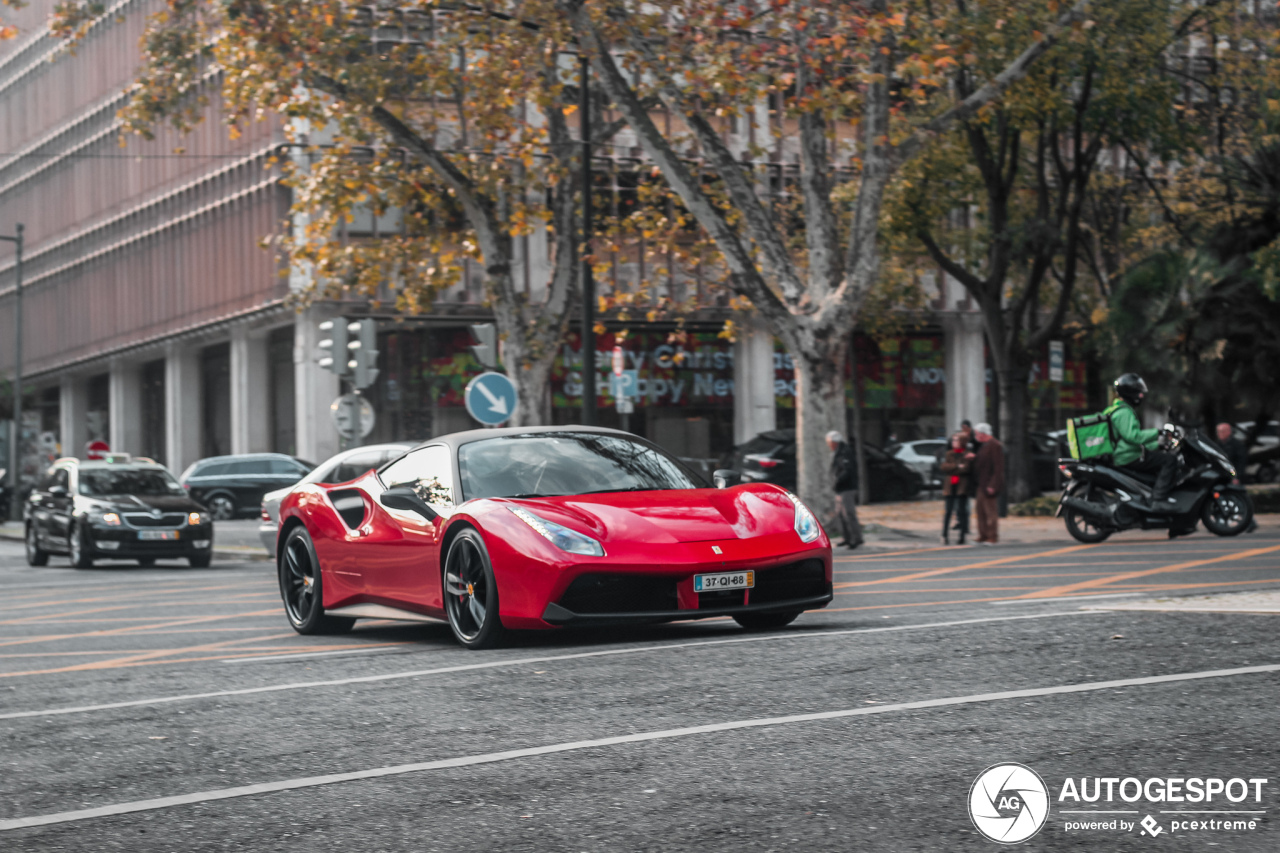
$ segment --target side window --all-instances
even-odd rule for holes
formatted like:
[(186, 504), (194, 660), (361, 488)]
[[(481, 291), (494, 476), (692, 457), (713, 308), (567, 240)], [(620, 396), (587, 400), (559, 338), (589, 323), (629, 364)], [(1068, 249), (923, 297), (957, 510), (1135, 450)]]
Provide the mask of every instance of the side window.
[(69, 490), (69, 471), (65, 468), (60, 468), (55, 471), (50, 486), (59, 486)]
[(301, 477), (306, 474), (297, 463), (287, 459), (271, 459), (269, 462), (269, 470), (272, 475), (293, 476)]
[(428, 503), (443, 507), (453, 506), (452, 493), (453, 482), (451, 452), (445, 446), (431, 446), (413, 452), (393, 463), (379, 475), (388, 488), (399, 485), (411, 485), (419, 496)]
[(324, 478), (323, 483), (340, 483), (349, 481), (361, 476), (371, 470), (380, 466), (385, 460), (383, 453), (375, 451), (353, 455), (339, 465)]
[(192, 474), (192, 478), (199, 477), (206, 477), (223, 476), (228, 473), (229, 463), (211, 463), (198, 466)]

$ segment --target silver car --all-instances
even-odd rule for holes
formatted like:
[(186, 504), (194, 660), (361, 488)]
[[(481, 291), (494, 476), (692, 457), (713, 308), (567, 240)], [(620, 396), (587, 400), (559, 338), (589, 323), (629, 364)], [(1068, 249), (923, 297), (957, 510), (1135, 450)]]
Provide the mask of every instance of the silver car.
[(268, 552), (275, 555), (279, 518), (279, 509), (282, 498), (298, 485), (313, 483), (329, 484), (346, 482), (362, 475), (401, 455), (417, 444), (412, 442), (394, 442), (390, 443), (362, 446), (338, 453), (315, 468), (311, 473), (292, 485), (264, 494), (261, 507), (260, 539)]
[(932, 489), (941, 487), (940, 472), (937, 466), (939, 454), (947, 448), (948, 442), (943, 439), (918, 440), (889, 445), (884, 451), (899, 460), (920, 474), (927, 488)]

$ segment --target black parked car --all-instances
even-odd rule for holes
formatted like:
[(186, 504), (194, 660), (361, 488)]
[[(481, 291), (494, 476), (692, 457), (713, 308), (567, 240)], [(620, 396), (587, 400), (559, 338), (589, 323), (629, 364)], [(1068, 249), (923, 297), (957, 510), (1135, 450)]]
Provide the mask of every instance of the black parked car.
[[(761, 433), (734, 450), (731, 467), (741, 472), (743, 482), (770, 482), (791, 490), (795, 490), (797, 483), (796, 443), (793, 428)], [(865, 448), (870, 477), (861, 481), (870, 487), (869, 501), (891, 501), (907, 499), (919, 493), (924, 486), (924, 479), (904, 463), (871, 446)], [(829, 460), (826, 453), (824, 463)]]
[(102, 461), (58, 460), (37, 483), (23, 508), (27, 562), (34, 567), (47, 564), (50, 554), (67, 554), (75, 568), (90, 568), (97, 558), (135, 559), (141, 566), (150, 566), (159, 558), (186, 558), (192, 567), (208, 567), (212, 554), (213, 524), (204, 509), (191, 498), (167, 469), (152, 461), (115, 454)]
[(295, 484), (314, 469), (314, 464), (283, 454), (269, 453), (211, 457), (196, 462), (182, 474), (180, 481), (194, 499), (206, 506), (215, 520), (224, 520), (242, 516), (259, 514), (263, 496), (268, 492)]

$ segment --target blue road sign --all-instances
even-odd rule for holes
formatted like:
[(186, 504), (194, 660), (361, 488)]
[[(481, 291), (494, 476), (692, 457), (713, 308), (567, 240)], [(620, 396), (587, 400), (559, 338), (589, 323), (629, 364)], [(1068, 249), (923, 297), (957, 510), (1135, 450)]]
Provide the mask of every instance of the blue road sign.
[(615, 397), (633, 397), (638, 396), (638, 371), (634, 370), (624, 370), (619, 374), (612, 376), (612, 390)]
[(465, 406), (469, 414), (478, 421), (487, 425), (498, 425), (509, 419), (514, 410), (517, 400), (517, 393), (513, 383), (504, 373), (486, 372), (472, 379), (465, 388), (464, 397)]

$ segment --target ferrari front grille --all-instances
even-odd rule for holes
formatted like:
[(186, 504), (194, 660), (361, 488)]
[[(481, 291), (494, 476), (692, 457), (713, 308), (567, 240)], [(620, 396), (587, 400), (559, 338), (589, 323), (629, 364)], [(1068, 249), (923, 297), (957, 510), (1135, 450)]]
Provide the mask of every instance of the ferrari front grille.
[(632, 574), (588, 573), (576, 577), (557, 603), (574, 613), (589, 614), (612, 613), (630, 613), (674, 610), (678, 608), (675, 579)]

